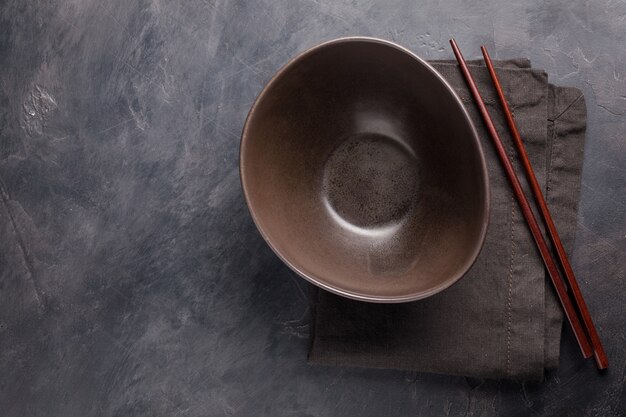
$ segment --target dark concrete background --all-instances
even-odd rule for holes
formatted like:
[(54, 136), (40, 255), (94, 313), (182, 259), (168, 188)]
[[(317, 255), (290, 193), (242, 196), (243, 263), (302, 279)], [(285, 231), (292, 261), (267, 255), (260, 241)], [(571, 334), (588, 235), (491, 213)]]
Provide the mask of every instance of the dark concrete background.
[[(0, 11), (0, 416), (256, 416), (360, 416), (625, 415), (626, 256), (626, 3), (622, 1), (425, 1), (341, 0), (249, 1), (3, 0)], [(611, 360), (610, 372), (599, 376), (592, 362), (582, 362), (569, 332), (564, 336), (560, 369), (539, 385), (388, 371), (311, 367), (306, 362), (308, 331), (307, 285), (277, 259), (258, 235), (244, 204), (237, 171), (239, 134), (251, 103), (271, 74), (291, 57), (318, 42), (345, 35), (368, 35), (394, 40), (427, 59), (453, 57), (446, 41), (454, 35), (468, 58), (479, 57), (479, 45), (485, 43), (495, 58), (529, 57), (535, 67), (546, 69), (553, 83), (581, 88), (585, 93), (589, 115), (581, 201), (573, 261)]]

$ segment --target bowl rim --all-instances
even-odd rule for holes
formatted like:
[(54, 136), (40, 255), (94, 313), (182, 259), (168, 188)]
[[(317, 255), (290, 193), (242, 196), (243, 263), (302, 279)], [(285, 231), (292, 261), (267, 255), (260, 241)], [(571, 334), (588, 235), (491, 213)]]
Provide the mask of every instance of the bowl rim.
[[(454, 89), (445, 78), (426, 61), (418, 56), (408, 49), (391, 41), (365, 36), (348, 36), (325, 41), (307, 49), (291, 59), (278, 70), (265, 85), (253, 103), (248, 113), (243, 126), (240, 142), (239, 157), (239, 171), (240, 181), (246, 204), (257, 229), (267, 244), (280, 260), (300, 276), (315, 285), (335, 294), (355, 300), (377, 303), (400, 303), (420, 300), (436, 294), (448, 288), (460, 280), (471, 268), (477, 260), (484, 245), (488, 227), (491, 208), (491, 194), (488, 171), (483, 149), (475, 126), (464, 104)], [(368, 294), (344, 289), (324, 282), (305, 272), (291, 262), (271, 241), (266, 232), (261, 226), (254, 209), (246, 185), (246, 177), (243, 157), (249, 132), (249, 124), (259, 104), (278, 79), (289, 69), (319, 50), (337, 44), (354, 42), (374, 43), (394, 48), (399, 51), (404, 53), (430, 71), (446, 88), (456, 102), (470, 128), (471, 137), (478, 151), (479, 162), (483, 176), (483, 186), (485, 191), (483, 204), (485, 208), (483, 215), (479, 240), (467, 262), (454, 274), (438, 285), (426, 291), (397, 296), (384, 296)]]

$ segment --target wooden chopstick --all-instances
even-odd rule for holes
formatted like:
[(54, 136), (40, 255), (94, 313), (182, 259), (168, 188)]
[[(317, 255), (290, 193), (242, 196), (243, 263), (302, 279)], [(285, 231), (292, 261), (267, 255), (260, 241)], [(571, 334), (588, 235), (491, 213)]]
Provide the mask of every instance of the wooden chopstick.
[(599, 369), (606, 369), (608, 365), (608, 359), (604, 350), (597, 331), (593, 323), (591, 316), (579, 287), (572, 268), (545, 200), (540, 186), (535, 175), (523, 142), (512, 113), (507, 102), (502, 88), (488, 53), (485, 46), (481, 46), (481, 50), (500, 102), (511, 134), (523, 166), (524, 170), (542, 217), (547, 227), (549, 237), (556, 251), (563, 271), (572, 294), (574, 303), (578, 310), (594, 351), (595, 360)]
[(584, 358), (591, 357), (592, 351), (587, 337), (577, 315), (546, 242), (542, 235), (541, 231), (511, 163), (508, 158), (502, 141), (498, 134), (484, 102), (479, 92), (467, 65), (454, 39), (450, 39), (450, 42), (458, 63), (489, 133), (513, 190), (515, 196), (546, 267), (568, 321), (573, 331)]

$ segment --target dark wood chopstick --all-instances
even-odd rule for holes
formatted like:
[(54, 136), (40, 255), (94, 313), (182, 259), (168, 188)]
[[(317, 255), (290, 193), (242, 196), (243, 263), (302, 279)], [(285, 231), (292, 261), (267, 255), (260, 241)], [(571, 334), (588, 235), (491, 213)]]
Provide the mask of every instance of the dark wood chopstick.
[(465, 61), (454, 39), (450, 43), (466, 82), (474, 99), (492, 140), (518, 203), (533, 237), (557, 293), (558, 298), (563, 308), (568, 321), (584, 357), (589, 358), (593, 353), (586, 335), (567, 292), (565, 285), (562, 279), (535, 217), (512, 165), (508, 158), (502, 141), (497, 131)]
[(572, 268), (549, 210), (540, 186), (535, 175), (519, 131), (490, 58), (485, 46), (480, 46), (485, 62), (495, 88), (517, 151), (520, 158), (528, 181), (542, 217), (547, 227), (549, 237), (557, 253), (560, 263), (573, 297), (574, 304), (578, 310), (594, 351), (595, 360), (599, 369), (606, 369), (608, 365), (608, 360), (597, 331), (593, 323), (591, 316), (579, 287)]

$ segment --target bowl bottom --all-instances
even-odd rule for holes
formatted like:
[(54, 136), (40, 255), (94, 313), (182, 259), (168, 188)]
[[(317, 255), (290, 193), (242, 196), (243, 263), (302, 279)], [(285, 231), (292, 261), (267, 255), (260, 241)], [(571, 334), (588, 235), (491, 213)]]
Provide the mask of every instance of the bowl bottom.
[(346, 137), (331, 153), (324, 166), (322, 191), (325, 206), (332, 218), (344, 228), (354, 233), (374, 237), (380, 235), (393, 234), (406, 219), (415, 203), (419, 187), (417, 159), (412, 149), (407, 145), (396, 138), (376, 133), (359, 133)]

